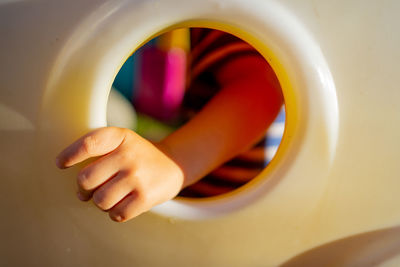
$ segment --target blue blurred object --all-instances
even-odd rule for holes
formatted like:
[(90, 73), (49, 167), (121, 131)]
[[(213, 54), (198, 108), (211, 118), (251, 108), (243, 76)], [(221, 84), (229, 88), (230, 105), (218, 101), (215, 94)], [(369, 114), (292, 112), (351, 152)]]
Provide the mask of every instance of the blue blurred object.
[(132, 100), (133, 94), (133, 82), (135, 70), (135, 65), (134, 61), (135, 55), (134, 53), (133, 55), (129, 57), (125, 63), (123, 65), (117, 75), (112, 86), (116, 89), (125, 97), (130, 100)]
[[(140, 55), (142, 48), (140, 48), (128, 58), (119, 71), (114, 81), (112, 86), (118, 91), (125, 97), (129, 100), (132, 101), (134, 93), (133, 90), (134, 79), (137, 72), (137, 62), (136, 64), (137, 59)], [(155, 37), (154, 39), (145, 44), (143, 47), (151, 46), (155, 45), (156, 39)]]

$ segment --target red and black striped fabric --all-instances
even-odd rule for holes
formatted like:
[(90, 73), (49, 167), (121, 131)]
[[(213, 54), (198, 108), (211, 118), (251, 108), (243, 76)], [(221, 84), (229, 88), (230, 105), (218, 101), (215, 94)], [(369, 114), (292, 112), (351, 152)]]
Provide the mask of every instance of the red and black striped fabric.
[[(219, 91), (221, 80), (219, 83), (216, 78), (216, 73), (224, 64), (228, 64), (237, 57), (256, 56), (262, 57), (253, 47), (237, 37), (221, 31), (202, 28), (195, 28), (191, 30), (191, 46), (190, 61), (188, 83), (188, 88), (185, 94), (182, 113), (185, 120), (189, 120)], [(188, 197), (208, 197), (217, 195), (231, 191), (241, 186), (251, 180), (264, 169), (267, 163), (265, 156), (265, 139), (263, 139), (251, 149), (231, 160), (213, 171), (201, 180), (183, 190), (180, 195)]]

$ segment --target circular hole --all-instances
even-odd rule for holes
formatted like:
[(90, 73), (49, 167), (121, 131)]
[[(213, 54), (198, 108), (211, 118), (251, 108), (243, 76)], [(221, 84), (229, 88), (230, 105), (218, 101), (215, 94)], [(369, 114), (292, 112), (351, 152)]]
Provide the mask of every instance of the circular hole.
[[(178, 129), (188, 121), (197, 116), (217, 95), (221, 98), (222, 90), (231, 94), (237, 93), (238, 87), (244, 92), (251, 86), (257, 86), (258, 78), (267, 76), (269, 83), (258, 98), (269, 98), (254, 104), (254, 110), (248, 108), (244, 115), (239, 112), (236, 114), (238, 123), (242, 120), (253, 121), (264, 120), (264, 128), (260, 131), (257, 139), (245, 135), (253, 129), (239, 129), (240, 134), (232, 133), (233, 137), (243, 136), (251, 147), (232, 154), (224, 163), (213, 169), (201, 179), (185, 188), (180, 192), (179, 196), (192, 199), (215, 197), (234, 191), (254, 179), (273, 159), (282, 139), (285, 126), (285, 111), (281, 89), (275, 74), (264, 58), (252, 46), (235, 36), (222, 31), (205, 28), (183, 28), (170, 31), (156, 37), (144, 45), (128, 58), (115, 78), (108, 102), (107, 113), (108, 125), (129, 128), (153, 142), (158, 142)], [(249, 106), (245, 99), (228, 97), (225, 101), (236, 101), (236, 103), (228, 105), (228, 113), (225, 108), (219, 109), (223, 114), (227, 113), (228, 119), (232, 119), (232, 106)], [(254, 62), (260, 62), (265, 69), (258, 74), (246, 72), (260, 69), (254, 67)], [(271, 103), (270, 108), (260, 108), (258, 103)], [(235, 71), (239, 66), (241, 71)], [(227, 140), (220, 140), (222, 144)]]

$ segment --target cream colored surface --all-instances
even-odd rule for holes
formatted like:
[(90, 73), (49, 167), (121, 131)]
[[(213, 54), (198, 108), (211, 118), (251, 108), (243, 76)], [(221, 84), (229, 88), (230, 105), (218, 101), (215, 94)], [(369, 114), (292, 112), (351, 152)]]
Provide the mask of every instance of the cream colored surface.
[(114, 88), (111, 88), (107, 104), (106, 114), (107, 126), (112, 126), (131, 129), (134, 130), (136, 129), (136, 123), (137, 119), (136, 117), (136, 113), (133, 106), (131, 102), (126, 99), (121, 93)]
[[(169, 0), (128, 1), (84, 0), (71, 2), (58, 0), (16, 1), (0, 1), (0, 162), (1, 178), (0, 195), (1, 221), (0, 266), (315, 266), (400, 266), (400, 214), (399, 147), (400, 125), (399, 86), (400, 38), (398, 13), (400, 2), (395, 0), (381, 1), (309, 1), (225, 0), (192, 1)], [(173, 200), (127, 223), (118, 224), (111, 221), (90, 203), (83, 204), (74, 196), (76, 168), (63, 173), (55, 168), (54, 157), (60, 149), (88, 130), (106, 124), (106, 106), (109, 89), (118, 70), (133, 49), (156, 34), (180, 26), (210, 26), (237, 34), (259, 49), (275, 69), (283, 86), (287, 110), (287, 125), (283, 143), (276, 158), (260, 177), (238, 192), (219, 198), (203, 201)]]

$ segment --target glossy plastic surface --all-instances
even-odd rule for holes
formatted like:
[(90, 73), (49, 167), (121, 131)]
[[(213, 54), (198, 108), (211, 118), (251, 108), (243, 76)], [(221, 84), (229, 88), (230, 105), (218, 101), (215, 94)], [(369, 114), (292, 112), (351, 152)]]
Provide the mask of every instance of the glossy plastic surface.
[[(399, 173), (400, 99), (398, 62), (400, 62), (399, 2), (395, 0), (381, 1), (324, 1), (211, 0), (207, 1), (153, 0), (92, 0), (71, 1), (51, 0), (22, 1), (0, 1), (0, 148), (0, 207), (3, 213), (0, 223), (0, 266), (277, 266), (368, 266), (373, 265), (396, 266), (400, 265), (400, 214)], [(60, 149), (90, 129), (106, 125), (106, 107), (109, 89), (118, 70), (135, 48), (161, 32), (183, 26), (213, 27), (238, 35), (256, 47), (273, 66), (283, 87), (287, 111), (287, 123), (283, 141), (276, 157), (260, 176), (237, 192), (221, 197), (200, 201), (179, 199), (168, 202), (127, 223), (118, 224), (111, 221), (90, 203), (83, 204), (76, 199), (74, 177), (78, 169), (61, 172), (55, 168), (54, 157)]]

